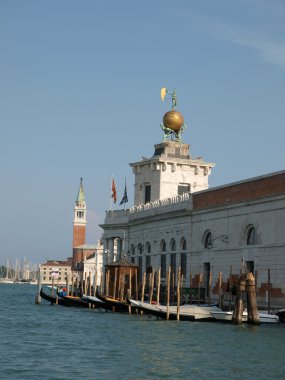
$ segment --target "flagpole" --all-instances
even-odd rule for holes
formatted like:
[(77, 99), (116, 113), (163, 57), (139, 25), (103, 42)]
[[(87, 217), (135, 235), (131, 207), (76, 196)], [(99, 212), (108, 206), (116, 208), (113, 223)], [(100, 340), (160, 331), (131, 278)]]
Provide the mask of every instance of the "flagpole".
[(110, 199), (110, 205), (109, 210), (111, 210), (112, 206), (112, 189), (113, 175), (111, 175), (111, 183), (110, 190), (111, 188)]

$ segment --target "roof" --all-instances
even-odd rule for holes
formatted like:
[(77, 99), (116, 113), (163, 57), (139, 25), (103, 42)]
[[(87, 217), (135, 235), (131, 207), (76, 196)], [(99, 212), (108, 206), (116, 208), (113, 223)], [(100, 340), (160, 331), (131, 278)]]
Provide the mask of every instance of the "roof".
[(85, 202), (85, 198), (83, 189), (83, 185), (82, 183), (83, 179), (81, 177), (80, 184), (80, 185), (76, 201), (76, 203)]
[(78, 246), (74, 247), (74, 249), (90, 250), (94, 250), (97, 249), (97, 244), (85, 244)]

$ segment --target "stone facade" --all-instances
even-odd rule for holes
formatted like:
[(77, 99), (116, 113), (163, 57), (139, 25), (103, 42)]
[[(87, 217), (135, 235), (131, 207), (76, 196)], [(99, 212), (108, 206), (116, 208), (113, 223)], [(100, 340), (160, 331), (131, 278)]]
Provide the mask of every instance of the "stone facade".
[[(272, 305), (285, 308), (285, 237), (284, 231), (285, 219), (285, 172), (278, 172), (208, 190), (208, 176), (213, 165), (199, 161), (199, 170), (195, 176), (194, 163), (189, 161), (186, 172), (187, 176), (183, 183), (190, 183), (190, 192), (178, 194), (178, 185), (182, 182), (181, 155), (166, 159), (166, 174), (164, 178), (163, 164), (156, 158), (144, 159), (139, 163), (131, 164), (135, 174), (135, 206), (126, 210), (108, 211), (103, 225), (104, 257), (104, 264), (114, 261), (114, 241), (117, 241), (117, 258), (124, 251), (128, 259), (140, 267), (140, 273), (161, 270), (162, 284), (165, 280), (166, 270), (170, 265), (176, 275), (178, 267), (182, 268), (185, 288), (197, 287), (200, 279), (203, 287), (207, 290), (211, 272), (211, 296), (213, 300), (218, 298), (218, 275), (222, 272), (222, 285), (225, 296), (231, 273), (231, 281), (238, 280), (242, 260), (256, 276), (258, 301), (260, 306), (267, 303), (269, 285)], [(146, 184), (151, 184), (151, 192), (153, 196), (149, 202), (144, 202), (144, 195), (140, 195)], [(195, 181), (203, 190), (195, 192)], [(172, 171), (170, 161), (176, 164), (176, 171)], [(170, 178), (167, 184), (167, 174)]]

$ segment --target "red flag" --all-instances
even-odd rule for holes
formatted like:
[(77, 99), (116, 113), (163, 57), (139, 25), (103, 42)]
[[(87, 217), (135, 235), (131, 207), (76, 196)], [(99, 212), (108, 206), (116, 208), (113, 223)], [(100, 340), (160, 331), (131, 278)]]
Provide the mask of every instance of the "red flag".
[(114, 183), (114, 178), (112, 178), (112, 197), (115, 204), (117, 199), (116, 189), (115, 182)]

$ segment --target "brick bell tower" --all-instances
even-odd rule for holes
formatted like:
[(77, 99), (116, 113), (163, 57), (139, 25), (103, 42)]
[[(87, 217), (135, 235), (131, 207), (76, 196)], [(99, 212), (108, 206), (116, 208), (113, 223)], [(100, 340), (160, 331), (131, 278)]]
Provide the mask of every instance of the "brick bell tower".
[(81, 177), (80, 184), (80, 185), (75, 205), (74, 209), (73, 232), (73, 249), (80, 246), (85, 244), (86, 238), (86, 223), (87, 225), (86, 216), (86, 206), (84, 193), (83, 188), (82, 179)]

